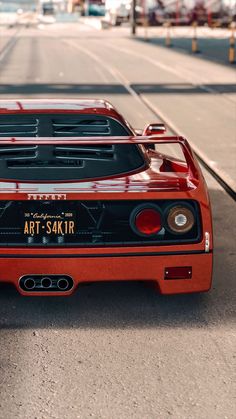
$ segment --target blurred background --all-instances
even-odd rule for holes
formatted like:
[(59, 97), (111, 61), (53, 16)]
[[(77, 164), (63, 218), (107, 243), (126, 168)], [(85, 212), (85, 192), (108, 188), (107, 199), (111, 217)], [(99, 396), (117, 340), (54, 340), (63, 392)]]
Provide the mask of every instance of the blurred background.
[[(182, 26), (191, 25), (194, 21), (201, 25), (207, 25), (210, 27), (227, 27), (231, 22), (235, 20), (236, 10), (236, 4), (235, 0), (134, 0), (137, 24), (143, 25), (146, 18), (148, 25), (162, 25), (167, 22), (173, 25)], [(36, 13), (38, 18), (41, 16), (54, 16), (56, 20), (62, 14), (76, 14), (79, 16), (104, 16), (113, 25), (119, 25), (130, 20), (132, 17), (133, 0), (0, 0), (1, 23), (8, 19), (13, 21), (13, 14), (15, 14), (15, 20), (22, 14), (30, 11)]]
[(138, 34), (146, 40), (150, 40), (161, 43), (168, 47), (178, 47), (194, 53), (204, 53), (214, 59), (218, 59), (235, 64), (235, 40), (236, 0), (0, 0), (0, 27), (7, 26), (11, 28), (22, 25), (30, 27), (42, 24), (69, 23), (77, 22), (89, 25), (97, 29), (109, 29), (113, 27), (121, 27), (127, 34), (130, 29), (132, 35)]

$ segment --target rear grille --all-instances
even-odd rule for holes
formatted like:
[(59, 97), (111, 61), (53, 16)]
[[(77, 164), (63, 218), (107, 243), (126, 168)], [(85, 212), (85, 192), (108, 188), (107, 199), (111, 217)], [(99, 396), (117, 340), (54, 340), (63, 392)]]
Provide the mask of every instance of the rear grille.
[(61, 137), (65, 136), (67, 137), (80, 136), (107, 136), (111, 135), (111, 130), (110, 125), (108, 120), (104, 118), (104, 119), (74, 119), (70, 118), (69, 120), (64, 118), (62, 119), (56, 119), (52, 120), (53, 136), (57, 137)]
[[(26, 247), (65, 247), (108, 246), (115, 245), (119, 246), (146, 245), (164, 245), (168, 244), (196, 242), (201, 239), (201, 228), (198, 205), (193, 201), (187, 201), (192, 208), (196, 216), (197, 221), (193, 229), (188, 233), (182, 236), (171, 234), (165, 227), (154, 237), (142, 237), (135, 233), (130, 224), (131, 215), (136, 207), (145, 202), (140, 200), (108, 201), (92, 200), (94, 201), (0, 201), (0, 247), (15, 247), (19, 246)], [(164, 214), (165, 208), (174, 201), (168, 200), (159, 200), (157, 201), (148, 201), (148, 204), (157, 204)], [(57, 221), (68, 222), (72, 221), (74, 223), (73, 228), (68, 235), (69, 223), (67, 230), (59, 229)], [(54, 221), (56, 221), (57, 232), (54, 229)], [(36, 222), (41, 225), (37, 227)], [(49, 222), (50, 226), (45, 223)], [(32, 227), (30, 223), (34, 223)]]
[(25, 137), (38, 137), (39, 121), (38, 119), (30, 118), (24, 118), (22, 123), (21, 121), (20, 121), (16, 123), (12, 117), (13, 116), (8, 116), (4, 117), (1, 117), (0, 122), (0, 137), (9, 137), (15, 136), (20, 137), (18, 136)]

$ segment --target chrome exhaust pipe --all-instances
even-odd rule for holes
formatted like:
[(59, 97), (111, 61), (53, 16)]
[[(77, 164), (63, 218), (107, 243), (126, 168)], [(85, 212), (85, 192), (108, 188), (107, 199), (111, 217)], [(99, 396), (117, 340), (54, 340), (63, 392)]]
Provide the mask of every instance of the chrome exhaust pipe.
[(65, 278), (60, 278), (57, 282), (57, 288), (61, 291), (66, 291), (69, 287), (69, 281)]
[(24, 285), (25, 289), (29, 291), (34, 289), (36, 285), (35, 280), (32, 278), (27, 278), (26, 280), (25, 278)]
[(70, 276), (61, 274), (62, 275), (54, 274), (48, 274), (50, 275), (44, 274), (45, 275), (37, 274), (33, 274), (29, 275), (25, 275), (19, 279), (19, 286), (23, 291), (43, 293), (44, 292), (46, 294), (52, 292), (66, 292), (72, 289), (74, 284), (73, 280)]
[(42, 278), (41, 282), (41, 286), (45, 289), (53, 287), (52, 286), (52, 282), (51, 278), (47, 277), (43, 277), (45, 278)]

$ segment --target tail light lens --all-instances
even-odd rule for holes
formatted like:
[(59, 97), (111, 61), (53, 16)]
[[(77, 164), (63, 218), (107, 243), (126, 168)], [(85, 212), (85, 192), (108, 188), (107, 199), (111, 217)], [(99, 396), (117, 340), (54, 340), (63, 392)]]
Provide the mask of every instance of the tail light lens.
[(159, 209), (153, 205), (154, 206), (146, 207), (142, 207), (136, 208), (132, 214), (131, 213), (131, 218), (130, 223), (132, 228), (135, 232), (137, 234), (145, 236), (152, 236), (157, 234), (162, 228), (162, 218), (161, 213)]
[(179, 233), (186, 233), (190, 231), (194, 225), (195, 223), (195, 218), (193, 213), (191, 209), (187, 207), (183, 206), (173, 206), (169, 211), (167, 217), (167, 224), (169, 228), (172, 232)]

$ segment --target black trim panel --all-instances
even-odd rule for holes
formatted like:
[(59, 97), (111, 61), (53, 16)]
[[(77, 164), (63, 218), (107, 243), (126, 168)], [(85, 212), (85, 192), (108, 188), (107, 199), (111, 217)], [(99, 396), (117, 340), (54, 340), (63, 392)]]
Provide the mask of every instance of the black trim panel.
[(193, 251), (159, 252), (154, 252), (138, 253), (140, 252), (132, 253), (128, 253), (118, 254), (114, 253), (106, 254), (96, 254), (74, 255), (57, 255), (59, 254), (51, 255), (14, 255), (0, 254), (0, 258), (18, 258), (16, 259), (24, 258), (31, 259), (38, 258), (42, 259), (59, 258), (89, 258), (112, 257), (132, 257), (143, 256), (141, 257), (150, 256), (155, 256), (178, 255), (201, 254), (210, 254), (214, 252), (211, 250), (207, 253), (203, 250), (198, 250), (197, 251)]
[[(1, 249), (10, 248), (53, 248), (56, 254), (58, 248), (88, 248), (92, 249), (97, 248), (123, 247), (126, 252), (132, 245), (134, 252), (136, 246), (178, 245), (201, 242), (202, 238), (202, 228), (200, 208), (198, 201), (184, 199), (178, 200), (168, 199), (144, 200), (116, 200), (95, 200), (89, 201), (85, 200), (77, 201), (70, 200), (54, 201), (43, 200), (39, 201), (0, 201), (0, 245)], [(189, 207), (194, 215), (195, 222), (189, 233), (177, 234), (168, 228), (165, 214), (172, 205)], [(160, 230), (152, 235), (140, 234), (135, 227), (135, 219), (137, 212), (142, 208), (151, 208), (157, 208), (162, 220)], [(62, 221), (61, 231), (53, 234), (52, 225), (57, 226), (57, 217)], [(67, 228), (72, 219), (73, 232), (69, 235)], [(47, 232), (47, 219), (51, 219), (51, 232)], [(35, 216), (37, 219), (39, 230), (35, 231)], [(33, 235), (29, 228), (33, 223)], [(45, 217), (44, 221), (40, 217)]]

